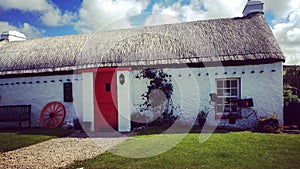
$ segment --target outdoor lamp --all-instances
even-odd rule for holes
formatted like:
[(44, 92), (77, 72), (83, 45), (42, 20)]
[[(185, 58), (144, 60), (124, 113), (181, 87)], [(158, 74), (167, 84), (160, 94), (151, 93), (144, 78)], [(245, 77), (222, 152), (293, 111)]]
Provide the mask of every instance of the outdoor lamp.
[(123, 73), (119, 75), (119, 81), (122, 86), (125, 82), (125, 77)]

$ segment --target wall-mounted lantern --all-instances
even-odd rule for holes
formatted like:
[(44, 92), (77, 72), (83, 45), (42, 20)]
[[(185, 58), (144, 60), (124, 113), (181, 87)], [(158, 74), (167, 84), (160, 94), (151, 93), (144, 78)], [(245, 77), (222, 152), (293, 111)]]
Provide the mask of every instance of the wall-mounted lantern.
[(122, 86), (125, 82), (125, 77), (123, 73), (122, 72), (119, 76), (119, 82)]
[(217, 98), (217, 93), (211, 93), (209, 94), (210, 98), (211, 103), (212, 102), (216, 102)]

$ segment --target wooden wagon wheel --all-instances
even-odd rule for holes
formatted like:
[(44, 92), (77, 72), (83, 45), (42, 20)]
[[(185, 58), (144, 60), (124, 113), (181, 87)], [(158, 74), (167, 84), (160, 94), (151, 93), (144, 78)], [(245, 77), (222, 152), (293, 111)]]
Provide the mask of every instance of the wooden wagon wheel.
[(271, 125), (264, 125), (263, 128), (264, 132), (268, 132), (271, 133), (275, 130), (274, 129)]
[(40, 120), (43, 127), (48, 128), (56, 128), (61, 125), (65, 118), (65, 109), (63, 105), (59, 102), (53, 101), (55, 102), (49, 102), (49, 103), (45, 105), (40, 114)]

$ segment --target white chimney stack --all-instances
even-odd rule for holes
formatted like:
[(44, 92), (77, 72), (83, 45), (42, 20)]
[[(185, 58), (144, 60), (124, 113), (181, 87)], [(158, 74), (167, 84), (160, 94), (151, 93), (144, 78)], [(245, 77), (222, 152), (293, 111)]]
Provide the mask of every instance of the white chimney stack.
[(4, 40), (8, 40), (9, 42), (16, 41), (22, 41), (26, 40), (26, 36), (24, 34), (17, 31), (4, 31), (6, 32), (2, 32), (0, 39), (0, 41)]
[(244, 17), (252, 13), (256, 13), (259, 12), (263, 13), (263, 5), (264, 3), (260, 0), (248, 0), (248, 1), (243, 11), (243, 15)]

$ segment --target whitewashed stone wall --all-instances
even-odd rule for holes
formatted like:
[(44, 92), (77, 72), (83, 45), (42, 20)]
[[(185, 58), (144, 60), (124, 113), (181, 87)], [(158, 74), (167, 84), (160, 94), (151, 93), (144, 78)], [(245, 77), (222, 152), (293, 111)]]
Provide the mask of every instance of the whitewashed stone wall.
[[(210, 102), (210, 93), (216, 93), (216, 79), (221, 78), (240, 78), (241, 84), (241, 98), (253, 98), (254, 107), (250, 108), (242, 108), (242, 115), (246, 116), (253, 111), (257, 111), (258, 118), (263, 117), (268, 117), (274, 114), (279, 116), (279, 120), (283, 125), (282, 90), (282, 63), (276, 63), (272, 64), (268, 64), (244, 66), (217, 67), (197, 68), (165, 69), (163, 70), (172, 76), (172, 82), (174, 86), (173, 100), (177, 108), (175, 112), (180, 115), (185, 122), (194, 123), (197, 115), (197, 112), (203, 110), (209, 110), (209, 113), (207, 123), (211, 125), (223, 125), (225, 120), (215, 119), (214, 106)], [(147, 90), (147, 80), (142, 80), (135, 78), (138, 71), (132, 71), (130, 89), (131, 113), (139, 112), (140, 110), (139, 104), (143, 103), (141, 95)], [(244, 118), (233, 125), (230, 125), (227, 119), (226, 126), (244, 128), (253, 127), (255, 120), (255, 116), (253, 115), (248, 119)]]
[[(254, 103), (254, 107), (250, 108), (246, 108), (242, 110), (243, 117), (255, 110), (259, 117), (268, 117), (275, 113), (283, 124), (282, 77), (282, 63), (275, 63), (273, 64), (268, 64), (244, 66), (217, 67), (197, 68), (163, 69), (172, 76), (172, 81), (174, 88), (172, 98), (176, 107), (174, 113), (179, 115), (182, 121), (186, 123), (194, 123), (198, 112), (202, 110), (209, 110), (207, 122), (210, 125), (223, 125), (224, 121), (215, 118), (215, 113), (213, 107), (210, 103), (209, 93), (216, 93), (216, 79), (221, 78), (240, 78), (241, 82), (241, 98), (253, 98)], [(62, 103), (66, 109), (66, 118), (64, 123), (73, 122), (73, 119), (78, 117), (82, 122), (83, 118), (83, 97), (82, 74), (77, 75), (63, 75), (36, 77), (16, 78), (0, 79), (0, 105), (9, 105), (32, 104), (32, 126), (41, 126), (39, 116), (42, 109), (46, 104), (52, 101), (57, 101)], [(148, 80), (140, 80), (135, 77), (139, 71), (135, 70), (128, 73), (129, 79), (125, 78), (129, 82), (128, 86), (129, 102), (131, 114), (141, 111), (139, 105), (143, 102), (141, 96), (147, 89)], [(72, 82), (73, 86), (73, 102), (63, 102), (63, 82)], [(243, 119), (231, 126), (242, 128), (253, 127), (254, 120)], [(118, 92), (120, 96), (119, 103), (125, 98), (127, 99), (125, 89), (122, 89), (122, 93)], [(151, 112), (147, 111), (147, 115), (152, 116)], [(121, 86), (118, 85), (118, 90), (121, 90)], [(0, 126), (6, 125), (1, 122)], [(230, 125), (227, 120), (226, 125)], [(254, 116), (249, 117), (254, 119)], [(127, 125), (126, 130), (129, 130)], [(256, 71), (253, 73), (250, 71)]]
[[(28, 77), (20, 78), (9, 78), (0, 80), (0, 94), (1, 98), (0, 101), (0, 105), (22, 105), (31, 104), (32, 108), (32, 112), (31, 116), (32, 122), (32, 126), (40, 127), (41, 125), (39, 118), (41, 111), (46, 104), (52, 101), (57, 101), (63, 104), (66, 110), (66, 115), (64, 123), (68, 122), (73, 123), (73, 119), (77, 117), (82, 118), (82, 90), (81, 92), (82, 80), (81, 75), (58, 75), (56, 76)], [(73, 102), (64, 102), (63, 95), (63, 83), (72, 81), (73, 93)], [(1, 123), (0, 126), (11, 125), (13, 124), (5, 124)], [(18, 125), (18, 123), (15, 124)]]

